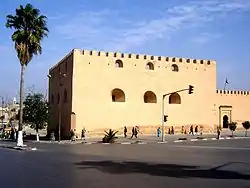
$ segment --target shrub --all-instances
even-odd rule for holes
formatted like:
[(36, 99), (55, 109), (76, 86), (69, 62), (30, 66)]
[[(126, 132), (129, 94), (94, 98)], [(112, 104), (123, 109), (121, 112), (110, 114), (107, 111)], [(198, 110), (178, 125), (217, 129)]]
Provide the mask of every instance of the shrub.
[(245, 132), (245, 136), (247, 136), (247, 131), (250, 127), (250, 122), (248, 121), (243, 122), (242, 124), (246, 131)]
[(104, 135), (102, 142), (103, 140), (103, 143), (114, 143), (117, 138), (116, 135), (118, 132), (119, 131), (115, 131), (111, 129), (108, 130), (110, 131), (105, 131), (106, 135), (105, 133), (105, 137)]
[(237, 126), (237, 122), (233, 122), (229, 123), (229, 128), (232, 132), (232, 136), (233, 136), (233, 132), (236, 130)]

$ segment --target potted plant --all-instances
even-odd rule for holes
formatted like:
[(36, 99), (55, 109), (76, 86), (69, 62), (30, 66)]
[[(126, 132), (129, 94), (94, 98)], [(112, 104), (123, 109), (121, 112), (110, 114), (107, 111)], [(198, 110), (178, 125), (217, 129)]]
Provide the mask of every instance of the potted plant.
[(110, 131), (105, 131), (105, 136), (103, 138), (102, 142), (105, 143), (114, 143), (117, 138), (116, 134), (119, 132), (111, 129), (108, 130)]
[(247, 131), (250, 127), (250, 122), (248, 121), (243, 122), (242, 124), (245, 129), (245, 136), (247, 136)]
[(237, 122), (232, 122), (230, 123), (229, 124), (229, 128), (232, 132), (232, 137), (235, 135), (233, 134), (237, 127)]

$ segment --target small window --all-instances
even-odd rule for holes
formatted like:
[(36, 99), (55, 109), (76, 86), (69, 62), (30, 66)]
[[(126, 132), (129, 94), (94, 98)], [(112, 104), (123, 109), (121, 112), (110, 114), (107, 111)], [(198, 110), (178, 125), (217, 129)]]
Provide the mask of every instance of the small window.
[(136, 59), (139, 59), (139, 55), (136, 55)]
[(55, 103), (54, 102), (54, 95), (52, 93), (51, 100), (51, 104)]
[(144, 98), (144, 103), (157, 103), (157, 99), (155, 93), (154, 93), (151, 91), (147, 91), (146, 93), (145, 91)]
[(161, 61), (161, 56), (159, 56), (158, 59), (158, 61)]
[(115, 65), (116, 68), (123, 68), (123, 62), (120, 60), (116, 60)]
[(125, 94), (121, 89), (115, 88), (117, 89), (113, 89), (111, 93), (112, 98), (112, 102), (125, 102)]
[(146, 69), (149, 70), (154, 70), (154, 64), (150, 62), (148, 64), (147, 62)]
[(169, 97), (169, 104), (181, 104), (181, 98), (179, 94), (177, 93), (172, 93)]
[(172, 58), (172, 62), (176, 62), (176, 58)]
[(183, 61), (181, 57), (179, 60), (179, 62), (182, 62)]
[(61, 103), (60, 102), (60, 94), (58, 92), (57, 97), (57, 104)]
[(64, 101), (65, 103), (69, 101), (68, 100), (67, 91), (65, 87), (64, 92)]
[(207, 62), (207, 65), (210, 65), (211, 63), (209, 59)]
[(174, 63), (171, 67), (172, 71), (177, 72), (179, 71), (179, 69), (177, 65), (175, 64)]

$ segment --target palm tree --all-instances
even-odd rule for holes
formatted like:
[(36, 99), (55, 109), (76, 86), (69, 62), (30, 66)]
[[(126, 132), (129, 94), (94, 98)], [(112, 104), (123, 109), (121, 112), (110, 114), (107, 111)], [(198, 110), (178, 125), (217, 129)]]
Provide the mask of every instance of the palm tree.
[(43, 15), (40, 15), (40, 10), (35, 8), (31, 4), (27, 4), (24, 8), (21, 4), (16, 10), (16, 15), (7, 15), (6, 28), (10, 28), (15, 30), (12, 36), (12, 40), (14, 43), (16, 52), (21, 65), (20, 91), (20, 111), (19, 122), (18, 135), (17, 146), (23, 146), (22, 128), (23, 118), (23, 111), (24, 89), (24, 78), (25, 70), (28, 64), (32, 59), (34, 55), (42, 54), (41, 40), (48, 34), (47, 21), (47, 17)]

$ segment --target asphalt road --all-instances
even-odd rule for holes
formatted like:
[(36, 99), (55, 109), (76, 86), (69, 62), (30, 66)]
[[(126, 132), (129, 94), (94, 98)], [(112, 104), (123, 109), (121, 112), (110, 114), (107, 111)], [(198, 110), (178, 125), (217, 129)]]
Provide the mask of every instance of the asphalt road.
[(36, 151), (19, 151), (7, 149), (0, 149), (0, 163), (2, 170), (0, 177), (1, 187), (5, 188), (29, 188), (33, 187), (40, 188), (48, 187), (69, 188), (87, 187), (92, 188), (99, 187), (104, 188), (115, 187), (119, 188), (132, 187), (142, 188), (191, 187), (201, 186), (204, 188), (215, 188), (219, 187), (236, 188), (250, 188), (250, 139), (243, 139), (239, 140), (228, 140), (204, 141), (177, 143), (159, 144), (154, 143), (142, 145), (133, 144), (131, 145), (105, 145), (99, 144), (85, 145), (32, 144), (39, 149)]

